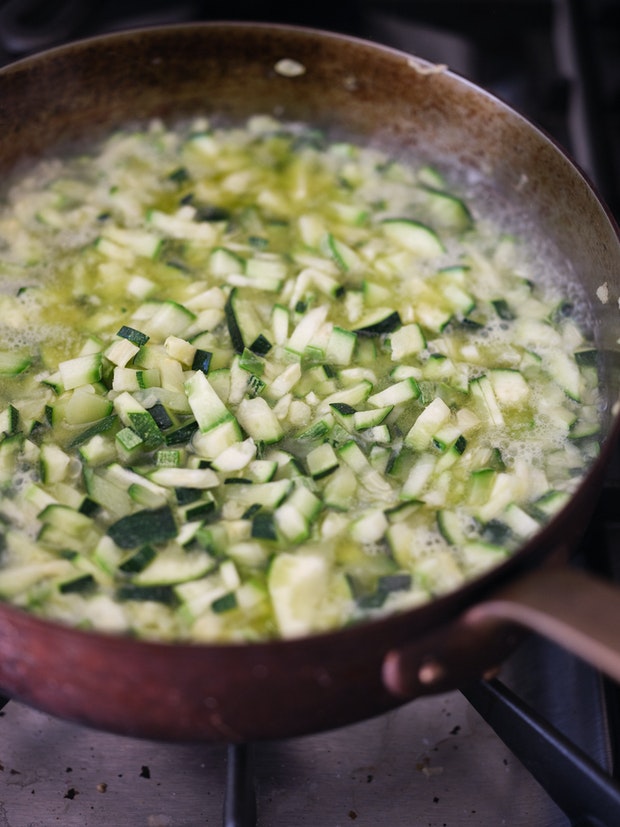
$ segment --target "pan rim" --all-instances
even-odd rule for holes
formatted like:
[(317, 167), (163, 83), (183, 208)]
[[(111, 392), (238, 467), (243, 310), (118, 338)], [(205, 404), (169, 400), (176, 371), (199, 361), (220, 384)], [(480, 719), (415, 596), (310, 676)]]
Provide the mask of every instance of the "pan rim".
[[(278, 638), (256, 641), (208, 642), (165, 641), (134, 638), (126, 634), (78, 628), (40, 616), (7, 602), (0, 603), (0, 613), (21, 623), (26, 617), (32, 624), (57, 628), (61, 634), (110, 641), (122, 641), (131, 647), (138, 646), (153, 649), (201, 651), (250, 649), (256, 652), (278, 649), (283, 651), (304, 641), (311, 645), (323, 645), (326, 640), (343, 639), (371, 628), (381, 630), (382, 635), (410, 625), (420, 629), (420, 617), (429, 616), (422, 628), (431, 628), (436, 616), (448, 621), (516, 573), (539, 565), (540, 548), (546, 538), (552, 536), (583, 491), (591, 487), (607, 465), (611, 453), (620, 436), (620, 411), (612, 412), (610, 428), (603, 441), (600, 455), (590, 466), (566, 505), (529, 541), (524, 544), (506, 560), (488, 572), (464, 583), (453, 591), (436, 597), (423, 605), (375, 618), (368, 618), (348, 627), (333, 629), (291, 638)], [(37, 69), (47, 62), (85, 51), (143, 38), (171, 37), (179, 33), (219, 32), (275, 32), (282, 35), (293, 34), (297, 37), (350, 43), (365, 51), (384, 55), (390, 59), (408, 65), (411, 69), (424, 75), (441, 75), (517, 118), (529, 129), (539, 134), (553, 148), (581, 179), (583, 184), (589, 189), (609, 222), (620, 248), (620, 227), (586, 172), (580, 167), (565, 148), (539, 125), (499, 97), (447, 67), (404, 52), (396, 48), (351, 35), (300, 25), (255, 21), (218, 20), (139, 27), (82, 38), (19, 59), (0, 69), (0, 79)]]

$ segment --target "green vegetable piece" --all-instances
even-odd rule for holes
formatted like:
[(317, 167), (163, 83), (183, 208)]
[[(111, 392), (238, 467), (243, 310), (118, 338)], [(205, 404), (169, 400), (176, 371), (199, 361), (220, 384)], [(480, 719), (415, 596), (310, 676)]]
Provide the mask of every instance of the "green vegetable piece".
[(144, 446), (144, 439), (132, 429), (128, 427), (125, 427), (116, 434), (116, 439), (126, 451), (133, 451), (133, 450)]
[(26, 354), (16, 351), (0, 351), (0, 375), (14, 376), (24, 372), (29, 368), (32, 363), (32, 359)]
[(185, 510), (185, 519), (190, 522), (196, 520), (205, 519), (214, 513), (216, 509), (215, 501), (211, 500), (203, 500)]
[(159, 467), (180, 467), (182, 458), (182, 452), (180, 449), (167, 448), (156, 451), (156, 465)]
[(115, 414), (110, 414), (92, 425), (82, 432), (71, 441), (68, 446), (71, 449), (79, 446), (87, 442), (94, 436), (105, 433), (111, 429), (118, 421), (118, 416)]
[(143, 441), (145, 450), (154, 450), (164, 442), (164, 438), (153, 416), (148, 412), (130, 412), (128, 416), (134, 430)]
[(211, 605), (212, 612), (219, 614), (235, 609), (237, 606), (237, 599), (234, 592), (230, 592), (213, 601)]
[(153, 418), (159, 429), (163, 431), (167, 430), (173, 426), (173, 421), (165, 407), (161, 403), (157, 403), (149, 408), (149, 412)]
[(119, 547), (129, 549), (149, 543), (160, 543), (174, 538), (179, 534), (170, 506), (164, 506), (158, 509), (152, 510), (147, 509), (123, 517), (109, 527), (107, 533)]
[(208, 373), (213, 354), (211, 352), (200, 349), (197, 349), (192, 363), (192, 370), (199, 370), (205, 373)]
[(253, 516), (251, 534), (253, 538), (267, 540), (277, 540), (277, 533), (275, 521), (272, 513), (260, 511)]
[(167, 446), (186, 444), (191, 438), (198, 428), (198, 423), (194, 420), (193, 420), (166, 434), (165, 438), (165, 442)]
[(152, 601), (164, 604), (170, 606), (175, 606), (178, 602), (173, 586), (169, 585), (155, 585), (143, 586), (132, 584), (127, 584), (119, 587), (116, 591), (115, 596), (120, 601)]
[(260, 395), (266, 387), (266, 384), (261, 378), (254, 374), (251, 374), (248, 383), (248, 395), (253, 398)]
[(260, 356), (264, 356), (271, 350), (272, 346), (271, 342), (261, 333), (254, 341), (249, 348), (252, 352)]
[(596, 366), (598, 359), (598, 350), (595, 348), (584, 348), (584, 349), (576, 351), (574, 355), (578, 365), (583, 366)]
[(73, 579), (62, 583), (59, 586), (59, 590), (62, 594), (81, 593), (81, 594), (93, 591), (98, 586), (92, 574), (85, 574)]
[(19, 429), (19, 412), (17, 408), (10, 403), (5, 410), (0, 415), (0, 431), (4, 434), (11, 435), (17, 433)]
[(408, 573), (402, 572), (399, 573), (384, 575), (379, 578), (378, 585), (378, 589), (379, 589), (385, 592), (389, 592), (409, 590), (411, 588), (412, 580), (412, 576)]
[(392, 332), (401, 326), (401, 319), (398, 311), (394, 311), (374, 322), (362, 325), (362, 326), (355, 328), (354, 332), (359, 335), (366, 336), (376, 336)]
[(514, 313), (509, 306), (505, 299), (498, 299), (491, 302), (496, 312), (500, 319), (507, 321), (513, 321), (516, 317)]
[(190, 179), (190, 175), (185, 167), (179, 167), (169, 174), (169, 180), (175, 183), (180, 184), (184, 183)]
[(235, 311), (235, 306), (236, 288), (232, 288), (225, 305), (225, 316), (231, 340), (234, 348), (237, 353), (242, 353), (245, 346), (244, 342), (243, 333), (238, 322)]
[(144, 570), (152, 561), (156, 557), (157, 553), (153, 546), (147, 544), (131, 555), (119, 565), (119, 570), (125, 573), (138, 573)]
[(195, 220), (200, 222), (205, 221), (213, 222), (226, 221), (230, 218), (230, 211), (225, 208), (212, 205), (196, 205), (196, 209)]
[(331, 408), (342, 416), (351, 416), (356, 413), (356, 409), (346, 403), (339, 403), (330, 403)]
[(239, 365), (242, 369), (247, 371), (255, 376), (262, 376), (265, 366), (264, 360), (259, 356), (254, 353), (248, 348), (244, 348), (239, 361)]
[(87, 516), (92, 516), (98, 512), (101, 506), (89, 497), (85, 496), (79, 508), (79, 512)]
[(177, 502), (180, 506), (187, 505), (197, 501), (201, 498), (202, 494), (201, 490), (195, 488), (177, 487), (175, 490), (175, 494)]
[(117, 336), (124, 338), (141, 347), (149, 341), (149, 336), (131, 327), (123, 325), (117, 333)]
[(362, 595), (357, 598), (357, 603), (360, 608), (367, 609), (380, 608), (385, 602), (388, 592), (378, 589), (371, 593)]

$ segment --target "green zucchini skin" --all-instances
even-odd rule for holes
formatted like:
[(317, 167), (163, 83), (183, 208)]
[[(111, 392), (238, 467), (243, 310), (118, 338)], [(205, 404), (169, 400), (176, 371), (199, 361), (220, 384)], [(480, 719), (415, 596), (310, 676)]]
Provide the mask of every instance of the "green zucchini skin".
[(131, 549), (150, 543), (162, 543), (177, 536), (178, 530), (171, 510), (167, 505), (160, 509), (140, 511), (123, 517), (109, 527), (107, 533), (120, 548)]

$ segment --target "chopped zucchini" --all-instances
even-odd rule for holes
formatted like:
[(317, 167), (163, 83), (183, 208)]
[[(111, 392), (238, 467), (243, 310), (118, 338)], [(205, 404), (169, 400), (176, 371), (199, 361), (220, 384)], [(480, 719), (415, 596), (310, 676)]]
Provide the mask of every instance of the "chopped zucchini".
[[(161, 640), (235, 642), (313, 634), (415, 606), (499, 565), (569, 503), (580, 477), (597, 455), (602, 428), (597, 346), (579, 327), (559, 277), (547, 279), (540, 261), (531, 264), (526, 241), (504, 231), (437, 168), (406, 165), (377, 150), (342, 143), (262, 115), (232, 129), (199, 119), (120, 130), (91, 152), (64, 158), (11, 183), (0, 212), (4, 289), (0, 297), (0, 507), (3, 525), (0, 598), (79, 626)], [(15, 292), (15, 274), (28, 280)]]

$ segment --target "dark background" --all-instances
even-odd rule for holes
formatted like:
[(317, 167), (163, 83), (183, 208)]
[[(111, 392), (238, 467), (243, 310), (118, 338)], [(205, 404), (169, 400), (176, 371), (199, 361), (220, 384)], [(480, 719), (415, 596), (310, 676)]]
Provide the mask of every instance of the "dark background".
[(294, 0), (290, 2), (263, 0), (229, 0), (225, 4), (201, 0), (100, 0), (96, 4), (81, 0), (0, 0), (0, 64), (66, 41), (125, 28), (204, 20), (268, 21), (324, 28), (385, 43), (446, 65), (503, 98), (556, 138), (588, 173), (617, 217), (620, 213), (620, 0)]

